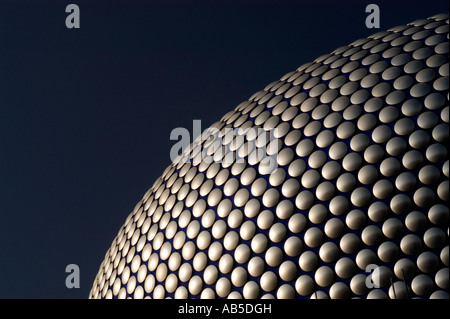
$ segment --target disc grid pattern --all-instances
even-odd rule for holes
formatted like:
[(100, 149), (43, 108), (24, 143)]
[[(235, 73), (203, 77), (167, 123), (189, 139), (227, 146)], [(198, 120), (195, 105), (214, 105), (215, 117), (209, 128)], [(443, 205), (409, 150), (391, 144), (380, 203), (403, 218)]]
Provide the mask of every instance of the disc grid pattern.
[[(90, 298), (277, 298), (281, 299), (304, 298), (392, 298), (449, 298), (449, 208), (449, 168), (448, 153), (449, 131), (449, 32), (448, 14), (438, 14), (359, 39), (301, 66), (253, 95), (209, 128), (163, 172), (131, 212), (105, 256), (90, 292)], [(269, 171), (253, 154), (258, 151), (258, 136), (239, 139), (226, 133), (231, 127), (244, 135), (252, 127), (274, 132), (275, 138), (265, 145), (267, 154), (275, 155), (277, 170)], [(226, 154), (239, 154), (246, 163), (223, 160)], [(214, 161), (203, 160), (204, 152)]]

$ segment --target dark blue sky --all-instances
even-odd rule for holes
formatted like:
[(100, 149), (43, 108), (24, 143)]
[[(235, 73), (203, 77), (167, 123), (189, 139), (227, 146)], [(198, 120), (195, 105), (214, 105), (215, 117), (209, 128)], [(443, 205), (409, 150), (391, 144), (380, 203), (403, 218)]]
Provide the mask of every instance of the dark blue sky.
[[(193, 119), (202, 119), (203, 130), (254, 93), (297, 67), (337, 48), (379, 31), (365, 28), (365, 6), (370, 3), (379, 4), (381, 12), (381, 30), (449, 10), (447, 1), (241, 1), (25, 1), (1, 0), (0, 5), (0, 298), (86, 298), (104, 255), (125, 219), (155, 180), (170, 163), (169, 152), (175, 142), (169, 139), (171, 130), (177, 127), (191, 128)], [(65, 28), (65, 7), (72, 2), (78, 4), (81, 11), (81, 29)], [(74, 263), (81, 269), (81, 289), (65, 288), (65, 266)]]

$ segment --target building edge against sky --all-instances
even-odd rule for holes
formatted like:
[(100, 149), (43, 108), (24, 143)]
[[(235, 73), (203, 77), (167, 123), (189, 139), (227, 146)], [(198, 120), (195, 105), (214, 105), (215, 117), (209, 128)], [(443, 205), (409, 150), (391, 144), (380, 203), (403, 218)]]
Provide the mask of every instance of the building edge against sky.
[[(280, 298), (448, 298), (448, 198), (448, 120), (448, 14), (437, 14), (357, 40), (298, 68), (272, 83), (226, 114), (165, 170), (128, 217), (107, 253), (92, 287), (89, 298)], [(263, 133), (247, 134), (250, 128), (259, 128), (274, 135), (262, 141)], [(225, 154), (245, 159), (243, 163), (225, 160)], [(267, 168), (267, 158), (275, 160), (276, 167)], [(225, 129), (230, 129), (235, 135), (228, 137)]]

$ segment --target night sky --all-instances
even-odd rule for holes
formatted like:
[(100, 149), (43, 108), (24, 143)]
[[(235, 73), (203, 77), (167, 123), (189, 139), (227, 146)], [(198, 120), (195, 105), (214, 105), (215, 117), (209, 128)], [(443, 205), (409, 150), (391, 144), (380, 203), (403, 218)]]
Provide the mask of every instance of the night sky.
[[(26, 1), (0, 0), (0, 298), (87, 298), (94, 279), (105, 254), (129, 213), (170, 163), (170, 150), (176, 141), (170, 141), (170, 132), (178, 126), (192, 131), (192, 121), (200, 118), (205, 129), (254, 93), (297, 67), (337, 48), (379, 31), (450, 10), (447, 1), (267, 1)], [(368, 3), (378, 3), (381, 13), (381, 29), (367, 29), (365, 8)], [(82, 272), (80, 289), (68, 289), (65, 285), (67, 264), (77, 264)], [(67, 29), (65, 7), (71, 3), (77, 4), (81, 12), (80, 29)]]

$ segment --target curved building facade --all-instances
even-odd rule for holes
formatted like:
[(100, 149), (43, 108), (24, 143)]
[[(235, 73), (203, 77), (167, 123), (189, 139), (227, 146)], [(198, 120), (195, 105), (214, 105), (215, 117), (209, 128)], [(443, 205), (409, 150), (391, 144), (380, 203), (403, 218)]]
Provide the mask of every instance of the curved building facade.
[(449, 31), (448, 14), (438, 14), (359, 39), (303, 65), (256, 93), (202, 133), (161, 175), (130, 214), (106, 254), (92, 287), (89, 298), (277, 298), (282, 299), (305, 298), (392, 298), (449, 298), (449, 162), (448, 158), (449, 126)]

